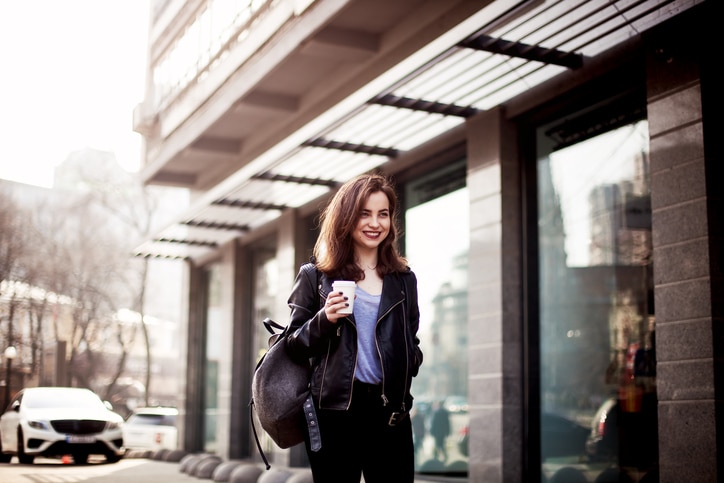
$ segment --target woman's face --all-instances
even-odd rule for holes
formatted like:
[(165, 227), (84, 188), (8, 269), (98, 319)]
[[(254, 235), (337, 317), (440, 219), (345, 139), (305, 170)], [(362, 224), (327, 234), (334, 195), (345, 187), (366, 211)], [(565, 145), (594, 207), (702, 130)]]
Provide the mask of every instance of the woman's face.
[(352, 236), (355, 248), (365, 250), (376, 249), (383, 240), (388, 236), (390, 229), (391, 218), (390, 214), (389, 201), (386, 195), (382, 191), (371, 193), (364, 205), (358, 221)]

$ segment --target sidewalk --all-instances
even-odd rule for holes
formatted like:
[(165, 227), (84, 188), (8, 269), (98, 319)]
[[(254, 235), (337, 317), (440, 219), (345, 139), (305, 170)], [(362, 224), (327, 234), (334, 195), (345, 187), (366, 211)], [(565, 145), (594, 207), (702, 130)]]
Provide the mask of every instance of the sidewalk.
[[(98, 476), (87, 479), (84, 483), (183, 483), (200, 482), (197, 478), (179, 472), (179, 463), (161, 461), (157, 461), (149, 459), (133, 459), (129, 461), (124, 461), (124, 469), (116, 471), (108, 475)], [(133, 465), (128, 467), (129, 462)]]
[[(222, 461), (219, 457), (211, 455), (186, 455), (178, 459), (181, 455), (177, 453), (171, 457), (174, 461), (165, 461), (171, 455), (163, 450), (160, 452), (142, 455), (130, 453), (124, 460), (124, 468), (111, 474), (87, 479), (85, 483), (197, 483), (206, 480), (210, 483), (218, 482), (241, 483), (313, 483), (309, 468), (290, 468), (274, 465), (267, 471), (261, 463), (237, 460), (233, 461)], [(466, 482), (466, 479), (425, 479), (415, 479), (415, 483), (446, 482)]]

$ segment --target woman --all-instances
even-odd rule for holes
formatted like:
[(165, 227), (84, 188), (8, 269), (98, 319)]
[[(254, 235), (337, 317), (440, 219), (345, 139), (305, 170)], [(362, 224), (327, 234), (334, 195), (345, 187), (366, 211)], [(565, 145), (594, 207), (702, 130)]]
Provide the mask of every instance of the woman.
[[(290, 335), (286, 343), (288, 354), (301, 361), (311, 359), (314, 367), (311, 385), (321, 436), (321, 449), (313, 452), (308, 437), (306, 444), (315, 483), (359, 483), (362, 474), (366, 483), (412, 483), (414, 479), (414, 448), (409, 412), (412, 405), (411, 380), (417, 373), (422, 360), (417, 333), (419, 322), (416, 278), (396, 249), (397, 229), (396, 225), (397, 199), (393, 186), (385, 177), (378, 175), (363, 175), (350, 180), (340, 188), (322, 214), (321, 232), (314, 249), (314, 263), (305, 264), (299, 271), (289, 302), (291, 309)], [(341, 293), (332, 291), (331, 285), (334, 280), (354, 280), (357, 284), (352, 315), (338, 313), (350, 303)]]

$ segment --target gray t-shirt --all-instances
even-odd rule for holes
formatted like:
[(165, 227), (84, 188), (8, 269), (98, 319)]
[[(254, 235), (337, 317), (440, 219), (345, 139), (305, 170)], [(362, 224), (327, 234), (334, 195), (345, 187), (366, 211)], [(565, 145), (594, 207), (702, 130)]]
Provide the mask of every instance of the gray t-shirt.
[(359, 288), (359, 285), (356, 289), (356, 298), (354, 304), (354, 316), (357, 327), (358, 343), (357, 367), (355, 377), (360, 381), (371, 384), (379, 384), (382, 380), (382, 373), (375, 338), (375, 331), (381, 295), (372, 295)]

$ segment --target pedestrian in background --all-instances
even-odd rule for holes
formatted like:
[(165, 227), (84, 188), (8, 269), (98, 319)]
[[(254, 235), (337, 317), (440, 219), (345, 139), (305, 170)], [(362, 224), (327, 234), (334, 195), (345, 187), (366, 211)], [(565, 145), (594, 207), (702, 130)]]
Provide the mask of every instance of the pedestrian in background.
[[(289, 355), (301, 361), (311, 359), (313, 364), (311, 388), (318, 419), (322, 445), (320, 450), (313, 451), (308, 437), (306, 446), (315, 483), (359, 483), (363, 475), (366, 483), (412, 483), (414, 479), (414, 457), (413, 436), (409, 412), (412, 406), (411, 383), (423, 360), (417, 335), (419, 323), (416, 277), (398, 251), (396, 219), (398, 204), (394, 187), (388, 179), (380, 175), (362, 175), (344, 183), (322, 213), (320, 234), (314, 249), (313, 266), (306, 264), (299, 271), (289, 300), (292, 332), (286, 343)], [(331, 283), (337, 279), (357, 282), (352, 314), (339, 313), (351, 303), (339, 292), (332, 292)]]
[(410, 412), (413, 434), (415, 456), (416, 458), (423, 446), (423, 442), (426, 434), (425, 420), (424, 415), (420, 412), (418, 407), (414, 406)]
[(433, 436), (435, 444), (434, 451), (434, 457), (444, 463), (447, 459), (447, 454), (446, 441), (451, 432), (450, 416), (442, 401), (436, 401), (430, 424), (430, 434)]

